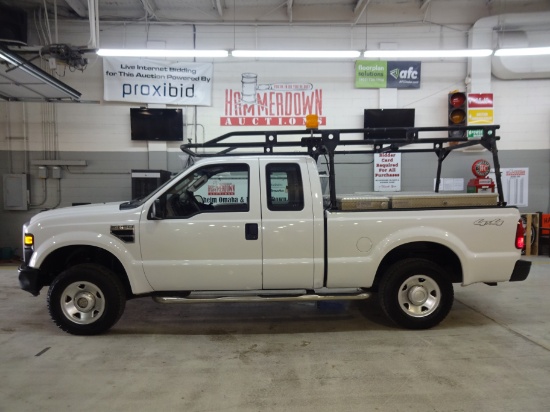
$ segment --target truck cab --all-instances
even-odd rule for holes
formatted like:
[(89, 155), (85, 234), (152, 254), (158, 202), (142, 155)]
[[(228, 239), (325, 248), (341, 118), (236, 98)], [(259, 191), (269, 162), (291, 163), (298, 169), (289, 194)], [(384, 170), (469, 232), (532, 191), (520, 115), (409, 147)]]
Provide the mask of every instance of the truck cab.
[(247, 157), (218, 160), (209, 159), (197, 163), (189, 173), (175, 182), (154, 200), (151, 207), (145, 204), (139, 227), (139, 234), (144, 273), (154, 290), (226, 290), (246, 290), (284, 288), (313, 288), (321, 285), (323, 268), (323, 213), (320, 179), (310, 179), (309, 170), (317, 171), (313, 159), (306, 157), (273, 157), (269, 158)]

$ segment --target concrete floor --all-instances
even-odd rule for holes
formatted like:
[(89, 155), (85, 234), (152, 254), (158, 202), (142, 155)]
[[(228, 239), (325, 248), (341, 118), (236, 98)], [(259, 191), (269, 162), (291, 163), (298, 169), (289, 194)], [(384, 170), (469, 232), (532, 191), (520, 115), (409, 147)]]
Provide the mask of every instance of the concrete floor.
[(444, 411), (530, 411), (537, 412), (549, 410), (550, 399), (550, 259), (543, 256), (531, 259), (534, 263), (531, 275), (525, 282), (502, 284), (497, 287), (475, 285), (464, 288), (456, 286), (456, 301), (449, 317), (438, 327), (425, 331), (401, 330), (388, 323), (374, 300), (318, 307), (313, 303), (159, 305), (146, 298), (130, 301), (122, 318), (107, 335), (92, 337), (71, 336), (57, 329), (47, 314), (45, 290), (37, 299), (18, 288), (15, 266), (0, 267), (0, 411), (187, 411)]

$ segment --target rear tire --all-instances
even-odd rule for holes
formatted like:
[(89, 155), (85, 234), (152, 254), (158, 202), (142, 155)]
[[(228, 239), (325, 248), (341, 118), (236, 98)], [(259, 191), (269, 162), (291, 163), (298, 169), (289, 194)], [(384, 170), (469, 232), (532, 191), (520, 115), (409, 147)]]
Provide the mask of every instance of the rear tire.
[(102, 266), (95, 264), (81, 264), (72, 267), (61, 273), (51, 284), (48, 294), (48, 308), (52, 319), (57, 326), (64, 331), (76, 335), (93, 335), (102, 333), (109, 329), (119, 320), (123, 313), (126, 301), (124, 289), (120, 281), (113, 272)]
[(399, 326), (410, 329), (427, 329), (437, 325), (446, 317), (451, 309), (454, 298), (454, 292), (452, 283), (441, 267), (435, 263), (425, 259), (413, 258), (399, 261), (388, 268), (381, 279), (379, 291), (379, 297), (382, 308), (388, 317)]

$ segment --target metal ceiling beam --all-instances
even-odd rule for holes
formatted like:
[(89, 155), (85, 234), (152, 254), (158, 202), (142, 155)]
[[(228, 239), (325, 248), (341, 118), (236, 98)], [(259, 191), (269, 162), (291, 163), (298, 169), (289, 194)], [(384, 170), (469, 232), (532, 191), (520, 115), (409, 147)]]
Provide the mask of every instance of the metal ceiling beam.
[(371, 0), (357, 0), (357, 1), (354, 7), (354, 24), (357, 24), (359, 20), (362, 16), (365, 11)]
[(287, 0), (286, 7), (287, 5), (287, 15), (289, 19), (289, 22), (292, 22), (293, 20), (293, 0)]
[(65, 1), (70, 8), (79, 16), (83, 18), (88, 18), (88, 11), (87, 2), (84, 0), (65, 0)]
[(146, 14), (147, 18), (152, 18), (157, 19), (156, 12), (158, 8), (154, 3), (152, 0), (140, 0), (141, 3)]
[(421, 3), (420, 10), (424, 11), (430, 4), (432, 0), (421, 0)]
[(366, 0), (357, 0), (355, 5), (354, 8), (354, 14), (358, 12), (359, 9), (364, 2)]
[(213, 4), (214, 2), (214, 7), (215, 7), (220, 17), (223, 17), (224, 0), (212, 0)]

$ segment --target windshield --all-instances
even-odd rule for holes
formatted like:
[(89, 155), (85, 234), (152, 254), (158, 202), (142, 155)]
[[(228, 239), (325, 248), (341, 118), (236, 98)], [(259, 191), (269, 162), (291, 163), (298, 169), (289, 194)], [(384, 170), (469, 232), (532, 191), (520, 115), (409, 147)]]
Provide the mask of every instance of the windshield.
[(176, 184), (170, 191), (170, 193), (179, 193), (184, 189), (189, 191), (193, 193), (198, 189), (204, 185), (208, 179), (208, 175), (206, 173), (206, 169), (200, 169), (195, 171), (191, 174), (187, 176)]
[(154, 196), (166, 186), (172, 183), (175, 177), (179, 176), (182, 172), (179, 173), (179, 174), (172, 176), (169, 180), (165, 182), (146, 196), (141, 198), (133, 199), (131, 201), (125, 202), (120, 205), (120, 210), (126, 209), (130, 209), (138, 207), (145, 203), (149, 199)]

